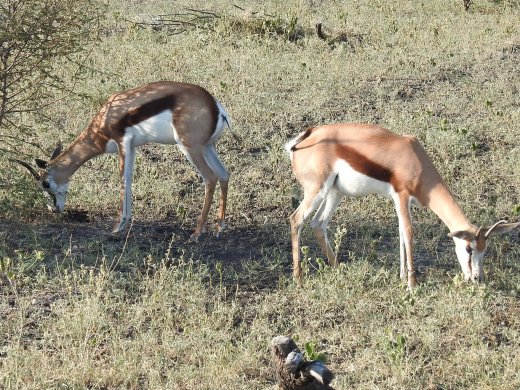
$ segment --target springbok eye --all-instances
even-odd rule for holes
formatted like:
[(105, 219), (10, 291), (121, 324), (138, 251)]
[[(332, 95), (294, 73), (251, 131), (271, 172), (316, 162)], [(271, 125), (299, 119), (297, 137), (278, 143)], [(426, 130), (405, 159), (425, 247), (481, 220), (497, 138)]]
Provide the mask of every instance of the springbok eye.
[(472, 246), (467, 246), (466, 248), (466, 252), (470, 255), (472, 255), (473, 251), (474, 250), (470, 247)]

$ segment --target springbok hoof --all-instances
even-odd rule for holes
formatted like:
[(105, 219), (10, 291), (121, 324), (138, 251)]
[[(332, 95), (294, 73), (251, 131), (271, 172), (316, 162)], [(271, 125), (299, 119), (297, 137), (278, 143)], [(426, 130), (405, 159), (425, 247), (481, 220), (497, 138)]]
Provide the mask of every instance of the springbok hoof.
[(123, 230), (119, 228), (119, 225), (117, 225), (112, 229), (111, 233), (115, 235), (121, 233), (122, 231)]
[(217, 223), (215, 229), (214, 233), (214, 237), (218, 238), (223, 230), (225, 226), (224, 222), (220, 222), (222, 223)]
[(119, 233), (124, 232), (127, 225), (128, 219), (125, 218), (123, 219), (117, 223), (115, 225), (112, 230), (112, 233), (115, 234)]
[(415, 273), (414, 271), (411, 275), (409, 273), (408, 278), (408, 285), (407, 287), (409, 291), (412, 291), (417, 284)]

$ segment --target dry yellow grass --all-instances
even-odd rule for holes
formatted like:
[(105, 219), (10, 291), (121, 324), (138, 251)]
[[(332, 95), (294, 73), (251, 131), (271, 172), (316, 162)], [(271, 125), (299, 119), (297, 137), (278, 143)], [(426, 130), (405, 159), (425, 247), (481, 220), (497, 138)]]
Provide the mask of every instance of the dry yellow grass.
[[(142, 148), (137, 160), (134, 190), (134, 222), (127, 237), (115, 240), (108, 232), (117, 212), (119, 185), (116, 156), (103, 156), (87, 164), (73, 177), (67, 207), (72, 212), (60, 217), (47, 213), (42, 197), (22, 170), (0, 158), (0, 270), (0, 389), (275, 389), (274, 377), (269, 365), (269, 342), (276, 334), (288, 334), (301, 344), (312, 340), (329, 358), (336, 388), (519, 389), (520, 305), (520, 241), (516, 233), (492, 241), (485, 270), (489, 281), (484, 287), (461, 283), (453, 249), (442, 223), (426, 210), (414, 210), (420, 286), (410, 295), (398, 279), (398, 235), (393, 206), (386, 200), (374, 197), (344, 202), (330, 227), (344, 264), (336, 271), (323, 266), (313, 236), (305, 229), (302, 243), (308, 246), (306, 284), (302, 290), (291, 283), (288, 217), (300, 195), (282, 144), (305, 127), (321, 123), (356, 121), (379, 123), (399, 133), (416, 135), (423, 143), (469, 217), (479, 224), (501, 219), (520, 220), (520, 105), (520, 39), (519, 9), (510, 2), (476, 1), (466, 13), (460, 1), (271, 1), (240, 4), (242, 11), (230, 1), (209, 1), (203, 6), (220, 16), (179, 34), (139, 27), (135, 22), (147, 22), (161, 15), (201, 7), (199, 2), (184, 1), (111, 2), (102, 35), (85, 62), (92, 76), (76, 86), (77, 95), (47, 109), (48, 123), (34, 122), (34, 139), (50, 152), (57, 139), (69, 143), (111, 93), (154, 80), (169, 79), (202, 85), (222, 101), (244, 143), (239, 145), (226, 134), (217, 147), (232, 175), (228, 229), (218, 241), (206, 233), (198, 244), (187, 242), (203, 198), (203, 188), (191, 166), (175, 148), (152, 145)], [(315, 23), (322, 22), (328, 41), (317, 37)], [(88, 216), (87, 222), (75, 220), (80, 211)], [(26, 148), (23, 152), (42, 157), (37, 150)]]

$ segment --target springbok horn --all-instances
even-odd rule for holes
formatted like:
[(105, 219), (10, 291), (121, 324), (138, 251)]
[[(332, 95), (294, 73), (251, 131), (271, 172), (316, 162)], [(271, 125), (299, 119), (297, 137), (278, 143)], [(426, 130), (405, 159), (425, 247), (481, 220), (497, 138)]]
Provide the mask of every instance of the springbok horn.
[(62, 145), (61, 143), (57, 143), (56, 147), (52, 154), (50, 158), (50, 160), (52, 160), (61, 154), (62, 150)]
[(496, 223), (486, 232), (484, 237), (487, 239), (488, 237), (495, 228), (500, 225), (503, 224), (507, 223), (507, 221), (503, 220), (501, 220)]
[(482, 228), (484, 227), (480, 226), (477, 231), (476, 236), (477, 237), (479, 237), (480, 236), (482, 232)]
[(28, 169), (31, 174), (33, 175), (36, 180), (38, 180), (40, 179), (40, 175), (39, 174), (32, 166), (25, 162), (20, 160), (15, 159), (11, 159), (11, 161), (15, 162), (23, 166)]

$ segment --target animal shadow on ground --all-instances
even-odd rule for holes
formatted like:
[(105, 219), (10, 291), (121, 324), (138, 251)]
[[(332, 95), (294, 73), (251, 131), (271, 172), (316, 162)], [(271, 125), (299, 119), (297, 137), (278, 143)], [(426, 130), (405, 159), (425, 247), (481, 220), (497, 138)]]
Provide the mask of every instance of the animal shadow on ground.
[[(251, 285), (252, 289), (276, 287), (282, 275), (290, 279), (292, 271), (291, 248), (288, 218), (280, 218), (268, 224), (263, 224), (251, 219), (243, 220), (230, 219), (229, 224), (219, 237), (214, 237), (212, 231), (206, 231), (196, 243), (189, 240), (192, 227), (171, 219), (156, 221), (134, 221), (126, 232), (115, 235), (110, 232), (110, 221), (102, 218), (102, 223), (90, 218), (86, 211), (71, 209), (59, 220), (26, 224), (0, 220), (0, 231), (6, 232), (0, 237), (3, 255), (14, 256), (21, 251), (28, 254), (40, 251), (44, 254), (44, 261), (40, 263), (51, 273), (61, 267), (84, 265), (98, 267), (105, 261), (112, 270), (125, 273), (134, 270), (147, 272), (149, 262), (171, 264), (182, 258), (207, 266), (211, 272), (224, 270), (222, 283), (232, 285)], [(346, 226), (346, 231), (340, 241), (338, 257), (341, 263), (363, 259), (378, 267), (384, 267), (399, 272), (399, 254), (397, 229), (389, 219), (376, 225), (362, 221), (338, 221), (338, 226)], [(436, 254), (417, 245), (415, 255), (419, 277), (431, 268), (443, 267), (442, 272), (456, 269), (457, 264), (435, 264)], [(316, 259), (324, 257), (307, 223), (302, 232), (301, 245), (309, 248), (308, 259), (311, 264), (310, 270), (312, 274)], [(442, 240), (434, 251), (453, 251), (447, 240)], [(334, 242), (334, 232), (330, 232), (330, 240)]]
[(43, 253), (45, 259), (39, 264), (52, 274), (60, 267), (76, 266), (80, 265), (98, 267), (104, 262), (109, 264), (111, 271), (128, 272), (132, 270), (143, 271), (149, 266), (148, 262), (173, 264), (180, 258), (204, 264), (211, 270), (222, 266), (226, 271), (226, 282), (233, 284), (251, 278), (263, 285), (277, 283), (280, 272), (265, 273), (259, 280), (252, 274), (258, 274), (264, 266), (273, 268), (273, 258), (276, 266), (284, 268), (281, 272), (290, 275), (290, 246), (288, 226), (244, 224), (235, 227), (230, 223), (219, 237), (215, 237), (211, 230), (204, 232), (197, 242), (189, 241), (193, 226), (188, 226), (169, 220), (148, 222), (144, 221), (133, 221), (124, 233), (112, 234), (110, 221), (104, 219), (100, 223), (81, 210), (70, 210), (58, 220), (29, 223), (21, 223), (14, 221), (0, 221), (0, 253), (7, 256), (14, 257), (21, 253), (28, 255), (37, 252)]

